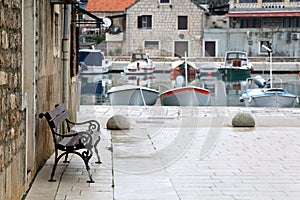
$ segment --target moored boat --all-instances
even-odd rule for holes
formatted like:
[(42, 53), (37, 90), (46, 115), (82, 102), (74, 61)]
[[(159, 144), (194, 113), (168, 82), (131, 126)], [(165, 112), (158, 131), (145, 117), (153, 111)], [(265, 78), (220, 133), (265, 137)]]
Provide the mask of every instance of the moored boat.
[[(192, 62), (191, 62), (184, 60), (180, 60), (172, 62), (171, 67), (170, 76), (171, 80), (177, 80), (175, 79), (179, 76), (185, 76), (185, 74), (187, 74), (187, 77), (188, 81), (191, 81), (196, 79), (199, 72), (197, 71), (199, 70), (197, 66)], [(186, 68), (187, 68), (187, 72), (186, 72)]]
[(210, 91), (204, 88), (193, 86), (184, 86), (186, 87), (181, 87), (168, 90), (163, 92), (159, 94), (160, 101), (162, 106), (206, 106), (210, 105), (210, 98), (211, 96)]
[(147, 53), (133, 53), (131, 57), (131, 60), (129, 64), (123, 68), (125, 74), (150, 74), (154, 72), (156, 67), (155, 65), (150, 58), (149, 54)]
[[(188, 85), (189, 79), (189, 70), (188, 65), (187, 58), (185, 55), (185, 61), (180, 64), (182, 68), (180, 70), (182, 71), (180, 75), (176, 76), (177, 86), (177, 87), (167, 90), (159, 94), (160, 101), (162, 106), (206, 106), (210, 104), (211, 95), (210, 91), (206, 89), (201, 87)], [(198, 72), (198, 68), (190, 66)]]
[(224, 64), (219, 67), (219, 72), (225, 77), (226, 81), (239, 80), (245, 80), (250, 77), (251, 71), (253, 71), (253, 65), (249, 62), (247, 52), (239, 51), (228, 51), (225, 53)]
[(268, 82), (261, 78), (261, 76), (257, 76), (253, 79), (254, 83), (259, 87), (245, 90), (240, 98), (240, 101), (245, 103), (246, 108), (247, 107), (295, 107), (295, 106), (298, 101), (298, 96), (295, 95), (290, 93), (282, 88), (265, 88)]
[(123, 85), (119, 86), (115, 86), (108, 90), (107, 94), (111, 105), (127, 105), (146, 106), (151, 106), (155, 104), (157, 100), (159, 92), (156, 90), (148, 87), (133, 85)]
[(94, 48), (94, 47), (91, 49), (80, 49), (79, 52), (79, 62), (81, 74), (101, 74), (108, 73), (112, 64), (112, 63), (105, 59), (103, 52), (100, 50)]

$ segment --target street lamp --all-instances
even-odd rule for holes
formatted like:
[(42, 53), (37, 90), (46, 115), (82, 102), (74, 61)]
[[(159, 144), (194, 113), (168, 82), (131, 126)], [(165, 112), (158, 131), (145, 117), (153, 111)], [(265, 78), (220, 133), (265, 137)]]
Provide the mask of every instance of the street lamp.
[(268, 47), (264, 45), (262, 45), (263, 48), (268, 51), (269, 56), (270, 60), (270, 88), (274, 87), (272, 85), (272, 79), (273, 81), (272, 74), (272, 49), (270, 45), (268, 45)]

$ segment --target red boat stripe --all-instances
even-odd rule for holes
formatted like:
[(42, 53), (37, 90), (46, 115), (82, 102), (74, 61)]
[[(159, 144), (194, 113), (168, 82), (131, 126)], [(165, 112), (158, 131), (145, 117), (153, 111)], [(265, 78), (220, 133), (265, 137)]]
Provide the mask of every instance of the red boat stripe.
[(210, 95), (210, 93), (208, 91), (196, 88), (181, 88), (183, 89), (179, 89), (171, 91), (170, 91), (160, 96), (163, 97), (169, 96), (174, 94), (179, 93), (186, 91), (186, 90), (191, 91), (195, 90), (196, 93), (201, 93), (205, 95)]

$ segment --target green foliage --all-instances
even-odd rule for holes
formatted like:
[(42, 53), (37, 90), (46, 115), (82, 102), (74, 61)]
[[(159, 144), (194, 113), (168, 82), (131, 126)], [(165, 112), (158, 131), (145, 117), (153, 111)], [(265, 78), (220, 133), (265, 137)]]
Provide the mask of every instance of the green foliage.
[(122, 55), (121, 54), (121, 48), (116, 48), (114, 51), (116, 56)]
[(120, 51), (122, 51), (121, 48), (117, 48), (113, 50), (110, 49), (108, 53), (109, 56), (117, 56), (121, 55), (122, 52)]
[(108, 54), (109, 56), (113, 56), (113, 54), (114, 54), (112, 50), (109, 50)]
[(97, 44), (98, 42), (98, 44), (104, 41), (105, 41), (106, 37), (105, 39), (105, 35), (92, 35), (94, 36), (90, 36), (89, 39), (92, 40), (96, 41)]

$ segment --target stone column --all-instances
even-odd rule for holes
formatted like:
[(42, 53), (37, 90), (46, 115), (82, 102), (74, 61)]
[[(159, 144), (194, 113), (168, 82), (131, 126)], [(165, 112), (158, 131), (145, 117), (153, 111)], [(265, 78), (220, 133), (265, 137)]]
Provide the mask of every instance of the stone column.
[(230, 0), (230, 10), (233, 9), (234, 9), (234, 7), (235, 1), (239, 1), (240, 0)]
[(262, 8), (262, 0), (257, 0), (257, 6), (258, 8)]
[(290, 0), (285, 0), (285, 5), (284, 3), (285, 8), (287, 8), (291, 7), (290, 4)]

